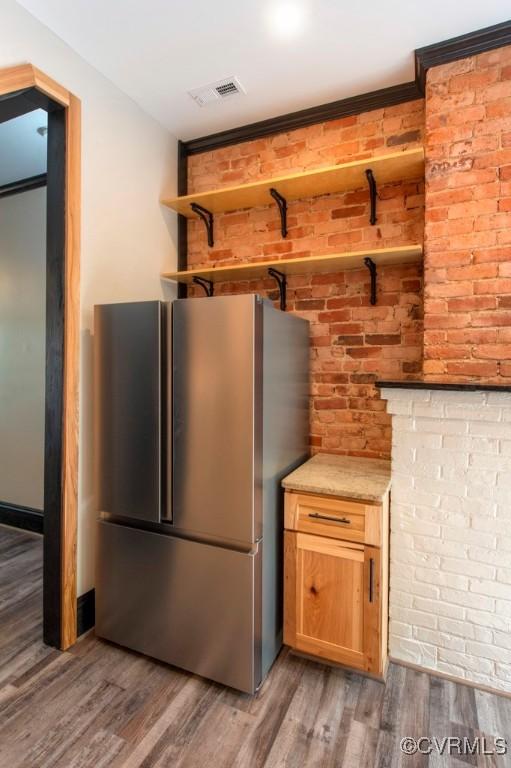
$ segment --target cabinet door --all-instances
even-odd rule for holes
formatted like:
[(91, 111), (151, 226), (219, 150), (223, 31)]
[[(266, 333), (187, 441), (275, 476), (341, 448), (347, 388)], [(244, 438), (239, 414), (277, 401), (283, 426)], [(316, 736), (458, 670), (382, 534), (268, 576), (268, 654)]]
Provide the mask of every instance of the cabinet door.
[(379, 551), (373, 548), (312, 535), (285, 531), (285, 607), (284, 642), (301, 651), (377, 674), (379, 673)]

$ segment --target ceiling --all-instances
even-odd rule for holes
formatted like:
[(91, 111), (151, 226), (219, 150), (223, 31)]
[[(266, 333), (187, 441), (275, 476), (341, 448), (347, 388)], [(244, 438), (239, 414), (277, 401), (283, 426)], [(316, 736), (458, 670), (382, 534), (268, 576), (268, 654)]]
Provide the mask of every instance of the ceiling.
[[(189, 139), (414, 79), (413, 49), (507, 20), (510, 15), (509, 0), (466, 0), (462, 3), (446, 0), (288, 0), (106, 0), (21, 0), (21, 4), (179, 138)], [(232, 75), (238, 77), (248, 93), (200, 108), (186, 92)]]
[(39, 109), (19, 117), (0, 123), (0, 186), (41, 174), (46, 172), (47, 164), (47, 143), (46, 136), (42, 136), (37, 132), (38, 128), (47, 126), (47, 113), (43, 110)]

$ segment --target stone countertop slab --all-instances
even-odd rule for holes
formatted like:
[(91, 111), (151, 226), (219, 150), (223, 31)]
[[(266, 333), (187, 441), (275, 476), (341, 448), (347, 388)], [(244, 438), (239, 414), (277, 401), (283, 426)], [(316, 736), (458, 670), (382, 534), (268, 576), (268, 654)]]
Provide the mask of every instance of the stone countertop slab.
[(391, 483), (391, 461), (324, 454), (318, 453), (282, 480), (283, 487), (288, 490), (380, 502), (388, 491)]

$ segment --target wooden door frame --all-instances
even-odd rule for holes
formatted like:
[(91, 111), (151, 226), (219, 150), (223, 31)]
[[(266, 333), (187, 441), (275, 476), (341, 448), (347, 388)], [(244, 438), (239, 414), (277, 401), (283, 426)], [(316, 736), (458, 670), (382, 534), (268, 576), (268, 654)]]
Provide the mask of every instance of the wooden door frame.
[(80, 214), (81, 210), (80, 190), (81, 106), (78, 98), (32, 65), (23, 65), (0, 69), (0, 98), (5, 112), (12, 108), (12, 117), (41, 107), (48, 112), (47, 260), (45, 440), (43, 584), (43, 635), (45, 643), (64, 650), (76, 642), (77, 632), (76, 555), (77, 542), (78, 464), (79, 315)]

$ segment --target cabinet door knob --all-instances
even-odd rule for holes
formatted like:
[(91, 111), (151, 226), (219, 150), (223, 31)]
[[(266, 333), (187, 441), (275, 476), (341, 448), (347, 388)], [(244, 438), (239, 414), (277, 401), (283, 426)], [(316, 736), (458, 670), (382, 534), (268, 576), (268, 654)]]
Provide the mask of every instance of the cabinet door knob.
[(342, 524), (351, 524), (351, 520), (345, 517), (341, 517), (341, 518), (333, 516), (317, 513), (309, 513), (308, 515), (310, 518), (326, 520)]

